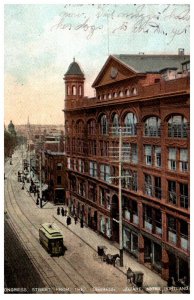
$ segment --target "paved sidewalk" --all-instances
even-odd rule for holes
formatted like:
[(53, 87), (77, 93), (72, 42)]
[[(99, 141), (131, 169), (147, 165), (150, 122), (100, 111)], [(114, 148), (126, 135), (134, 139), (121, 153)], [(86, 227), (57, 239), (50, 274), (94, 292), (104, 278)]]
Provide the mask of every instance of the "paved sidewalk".
[[(106, 239), (101, 235), (88, 227), (81, 228), (79, 222), (75, 223), (73, 218), (71, 218), (72, 222), (70, 223), (72, 224), (67, 226), (66, 221), (66, 217), (60, 216), (62, 215), (57, 215), (57, 206), (56, 209), (56, 213), (52, 216), (66, 227), (92, 248), (93, 248), (96, 252), (99, 245), (103, 245), (107, 247), (106, 252), (107, 253), (114, 254), (119, 253), (119, 245), (116, 243), (109, 241)], [(126, 274), (126, 272), (129, 266), (133, 271), (142, 271), (144, 274), (144, 287), (165, 287), (167, 284), (158, 274), (153, 272), (147, 268), (143, 265), (138, 263), (136, 260), (131, 257), (124, 251), (124, 267), (115, 266), (120, 270), (120, 271)], [(157, 291), (156, 289), (155, 293), (159, 292), (159, 290)]]

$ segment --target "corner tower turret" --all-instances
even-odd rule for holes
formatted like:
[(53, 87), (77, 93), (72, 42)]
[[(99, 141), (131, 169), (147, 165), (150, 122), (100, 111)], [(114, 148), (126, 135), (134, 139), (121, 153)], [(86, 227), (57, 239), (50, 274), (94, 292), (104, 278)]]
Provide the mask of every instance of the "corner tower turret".
[(65, 88), (65, 94), (66, 105), (67, 107), (69, 103), (71, 106), (71, 103), (84, 97), (84, 80), (85, 82), (84, 74), (81, 69), (78, 63), (77, 63), (74, 58), (73, 61), (70, 65), (67, 71), (64, 76)]

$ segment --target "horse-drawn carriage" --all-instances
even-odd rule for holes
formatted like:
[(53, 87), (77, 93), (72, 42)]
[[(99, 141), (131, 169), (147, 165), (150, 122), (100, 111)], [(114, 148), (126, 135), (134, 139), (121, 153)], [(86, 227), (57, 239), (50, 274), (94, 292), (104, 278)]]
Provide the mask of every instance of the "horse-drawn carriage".
[(128, 268), (127, 271), (127, 282), (129, 282), (136, 285), (138, 287), (142, 287), (143, 285), (143, 279), (144, 273), (143, 273), (139, 271), (132, 271), (131, 268)]
[(120, 255), (118, 254), (106, 254), (106, 249), (108, 249), (104, 246), (98, 246), (97, 253), (98, 251), (98, 256), (101, 257), (102, 261), (106, 262), (107, 264), (111, 264), (115, 266), (116, 260), (120, 258)]

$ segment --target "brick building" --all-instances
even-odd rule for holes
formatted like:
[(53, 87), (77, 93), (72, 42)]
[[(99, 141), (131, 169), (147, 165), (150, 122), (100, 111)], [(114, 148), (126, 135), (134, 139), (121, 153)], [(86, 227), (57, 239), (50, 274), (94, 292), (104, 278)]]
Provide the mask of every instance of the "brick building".
[(48, 186), (46, 198), (50, 201), (52, 201), (56, 204), (64, 204), (65, 200), (65, 190), (64, 188), (66, 184), (65, 177), (65, 166), (64, 143), (64, 139), (62, 131), (56, 131), (52, 132), (44, 136), (44, 142), (41, 148), (42, 162), (41, 160), (42, 166), (42, 181)]
[(96, 92), (96, 98), (87, 98), (84, 94), (84, 74), (77, 62), (73, 61), (70, 65), (64, 77), (65, 87), (65, 148), (67, 159), (67, 179), (66, 198), (71, 211), (84, 218), (85, 223), (111, 240), (118, 241), (119, 237), (118, 214), (118, 179), (114, 178), (118, 176), (118, 163), (113, 161), (109, 152), (118, 149), (118, 127), (125, 128), (126, 135), (122, 137), (123, 155), (127, 159), (122, 164), (122, 174), (127, 177), (122, 180), (123, 238), (123, 247), (141, 263), (157, 271), (166, 281), (170, 275), (180, 279), (186, 276), (189, 280), (189, 233), (190, 223), (189, 200), (189, 83), (190, 76), (189, 63), (190, 57), (181, 52), (177, 55), (110, 55), (92, 85)]

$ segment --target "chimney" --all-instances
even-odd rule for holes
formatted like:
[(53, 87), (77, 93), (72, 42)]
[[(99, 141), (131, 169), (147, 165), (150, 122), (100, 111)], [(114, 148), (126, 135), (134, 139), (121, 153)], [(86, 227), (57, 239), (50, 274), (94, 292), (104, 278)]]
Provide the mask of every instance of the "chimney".
[(179, 48), (178, 51), (178, 55), (183, 56), (184, 56), (184, 48)]

